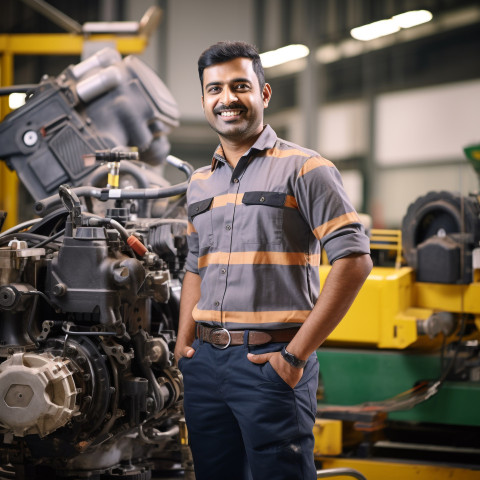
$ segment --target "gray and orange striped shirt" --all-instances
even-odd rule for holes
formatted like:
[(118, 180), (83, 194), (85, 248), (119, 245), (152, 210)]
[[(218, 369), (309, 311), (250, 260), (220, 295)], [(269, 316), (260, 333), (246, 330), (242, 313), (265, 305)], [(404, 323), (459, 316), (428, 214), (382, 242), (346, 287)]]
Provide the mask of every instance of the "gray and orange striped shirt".
[(301, 325), (312, 309), (319, 293), (319, 268), (321, 247), (325, 249), (330, 262), (353, 253), (369, 253), (369, 240), (358, 217), (343, 188), (339, 172), (332, 163), (314, 152), (277, 138), (272, 128), (268, 124), (253, 146), (242, 157), (234, 170), (226, 161), (220, 144), (216, 151), (211, 165), (199, 169), (192, 175), (187, 194), (189, 220), (187, 270), (201, 275), (201, 297), (193, 312), (195, 321), (232, 329), (254, 328), (275, 329)]

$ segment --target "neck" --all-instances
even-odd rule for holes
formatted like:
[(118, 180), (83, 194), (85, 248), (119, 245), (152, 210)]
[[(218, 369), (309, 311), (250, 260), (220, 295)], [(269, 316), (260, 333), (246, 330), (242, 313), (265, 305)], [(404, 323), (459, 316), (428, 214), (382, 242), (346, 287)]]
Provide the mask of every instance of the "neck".
[(251, 137), (247, 140), (239, 142), (220, 136), (220, 140), (226, 160), (234, 169), (240, 159), (251, 147), (256, 141), (262, 132), (263, 128), (260, 132)]
[(221, 142), (224, 154), (227, 161), (233, 168), (235, 168), (239, 160), (252, 144), (246, 148), (245, 145), (233, 145), (223, 139), (222, 138)]

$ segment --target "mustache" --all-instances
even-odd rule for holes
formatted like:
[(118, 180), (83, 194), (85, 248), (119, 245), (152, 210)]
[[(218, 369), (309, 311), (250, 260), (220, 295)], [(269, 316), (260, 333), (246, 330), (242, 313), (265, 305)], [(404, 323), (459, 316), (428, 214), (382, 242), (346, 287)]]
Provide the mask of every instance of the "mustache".
[(232, 104), (228, 106), (222, 105), (218, 106), (213, 109), (213, 113), (218, 114), (229, 111), (236, 110), (244, 111), (248, 110), (242, 105), (238, 104)]

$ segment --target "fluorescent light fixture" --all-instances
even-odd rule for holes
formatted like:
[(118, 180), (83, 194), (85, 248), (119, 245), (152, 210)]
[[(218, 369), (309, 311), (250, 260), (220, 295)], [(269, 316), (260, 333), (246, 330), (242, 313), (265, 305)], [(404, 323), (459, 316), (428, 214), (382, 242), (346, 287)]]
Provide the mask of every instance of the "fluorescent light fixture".
[(13, 110), (18, 108), (25, 104), (26, 93), (13, 93), (9, 95), (9, 108)]
[(401, 14), (393, 16), (392, 19), (400, 28), (408, 28), (425, 23), (431, 20), (433, 17), (432, 13), (426, 10), (419, 10), (415, 11), (411, 11)]
[(352, 37), (358, 40), (367, 41), (398, 32), (401, 28), (396, 24), (394, 23), (392, 19), (387, 20), (383, 20), (352, 29), (350, 33), (351, 33)]
[(265, 52), (260, 55), (261, 61), (264, 68), (268, 68), (283, 64), (288, 62), (306, 57), (309, 53), (309, 50), (307, 46), (299, 44), (293, 44), (271, 51)]
[(416, 11), (411, 11), (400, 14), (388, 19), (382, 20), (352, 29), (350, 32), (353, 38), (363, 41), (367, 41), (398, 32), (401, 28), (408, 28), (425, 23), (431, 20), (433, 16), (428, 10), (418, 10)]

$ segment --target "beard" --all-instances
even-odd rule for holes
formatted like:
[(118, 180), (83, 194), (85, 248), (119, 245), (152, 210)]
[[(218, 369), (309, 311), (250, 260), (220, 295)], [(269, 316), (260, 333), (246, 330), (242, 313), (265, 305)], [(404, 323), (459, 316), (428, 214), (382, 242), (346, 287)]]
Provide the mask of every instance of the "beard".
[(217, 127), (214, 123), (209, 123), (211, 128), (221, 137), (229, 140), (233, 140), (247, 137), (252, 126), (248, 124), (238, 125), (231, 125), (226, 128), (221, 129)]
[[(207, 121), (212, 129), (214, 131), (222, 138), (232, 141), (243, 141), (256, 133), (260, 124), (262, 126), (262, 119), (247, 117), (248, 111), (244, 106), (231, 106), (228, 108), (223, 107), (218, 107), (213, 110), (213, 116), (210, 118), (206, 117)], [(233, 110), (239, 110), (242, 112), (242, 116), (237, 122), (223, 122), (219, 116), (222, 111), (230, 111)]]

